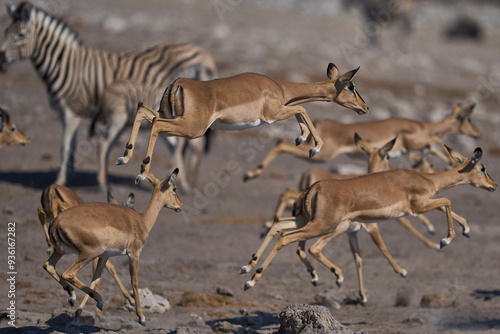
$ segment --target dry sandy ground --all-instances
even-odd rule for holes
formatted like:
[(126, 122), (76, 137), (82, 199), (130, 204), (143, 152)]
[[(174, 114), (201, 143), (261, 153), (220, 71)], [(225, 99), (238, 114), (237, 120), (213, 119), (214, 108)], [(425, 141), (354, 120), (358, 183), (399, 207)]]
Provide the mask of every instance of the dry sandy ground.
[[(146, 313), (147, 327), (137, 325), (135, 313), (123, 310), (123, 298), (108, 274), (103, 276), (104, 320), (93, 319), (95, 305), (90, 301), (81, 328), (70, 328), (72, 309), (67, 305), (65, 292), (41, 267), (47, 258), (45, 242), (36, 212), (42, 190), (54, 180), (58, 166), (61, 126), (57, 114), (48, 107), (45, 89), (28, 62), (16, 65), (0, 77), (0, 103), (11, 111), (12, 118), (33, 140), (27, 147), (6, 147), (0, 153), (0, 253), (0, 308), (8, 307), (7, 222), (16, 222), (16, 325), (21, 332), (170, 331), (182, 325), (208, 333), (222, 320), (259, 333), (269, 333), (278, 328), (277, 314), (291, 303), (318, 303), (325, 294), (339, 301), (341, 308), (329, 307), (334, 317), (354, 331), (373, 333), (500, 332), (500, 283), (498, 207), (500, 195), (463, 185), (441, 194), (451, 199), (453, 210), (467, 218), (471, 226), (471, 239), (458, 235), (451, 245), (439, 252), (428, 249), (394, 222), (383, 222), (380, 227), (390, 252), (410, 274), (404, 279), (395, 274), (365, 233), (359, 233), (364, 259), (364, 277), (369, 300), (365, 307), (343, 301), (357, 294), (355, 267), (344, 235), (327, 247), (324, 254), (344, 270), (345, 284), (337, 289), (332, 274), (317, 263), (320, 279), (317, 287), (312, 286), (291, 245), (282, 250), (256, 286), (245, 293), (242, 286), (250, 276), (238, 276), (239, 267), (246, 264), (260, 244), (261, 223), (270, 217), (280, 193), (287, 187), (295, 187), (301, 173), (311, 166), (310, 162), (282, 155), (259, 179), (243, 184), (242, 174), (257, 165), (279, 137), (296, 138), (298, 130), (294, 119), (244, 132), (216, 133), (210, 153), (204, 157), (195, 193), (180, 195), (186, 209), (182, 214), (163, 209), (143, 251), (140, 264), (139, 284), (168, 299), (173, 307), (164, 314)], [(453, 103), (473, 99), (479, 103), (473, 118), (485, 135), (479, 141), (454, 135), (446, 137), (446, 143), (468, 156), (477, 145), (484, 149), (484, 160), (493, 179), (500, 180), (499, 114), (500, 68), (500, 8), (485, 2), (419, 2), (411, 16), (415, 28), (411, 35), (403, 35), (398, 27), (378, 29), (379, 44), (371, 46), (364, 43), (362, 30), (368, 27), (357, 10), (345, 12), (338, 2), (307, 1), (279, 1), (271, 5), (264, 1), (109, 1), (63, 2), (53, 0), (36, 2), (73, 25), (86, 44), (110, 50), (125, 50), (166, 41), (191, 41), (212, 50), (223, 77), (250, 70), (294, 81), (323, 80), (327, 63), (333, 60), (342, 71), (362, 66), (355, 79), (358, 90), (369, 104), (372, 112), (361, 120), (374, 120), (396, 115), (423, 120), (439, 120), (449, 113)], [(110, 166), (111, 189), (115, 197), (123, 201), (131, 190), (136, 194), (136, 210), (144, 210), (150, 198), (151, 186), (133, 184), (146, 148), (146, 130), (140, 136), (133, 160), (127, 166)], [(70, 186), (87, 201), (105, 201), (105, 194), (95, 191), (95, 141), (87, 139), (85, 121), (79, 135), (76, 172), (70, 176)], [(482, 41), (446, 40), (442, 31), (459, 14), (478, 19), (485, 33)], [(315, 103), (306, 106), (312, 118), (331, 117), (348, 123), (362, 118), (336, 105)], [(459, 303), (457, 307), (433, 309), (419, 307), (422, 295), (439, 293)], [(152, 170), (159, 176), (171, 172), (165, 147), (158, 144)], [(342, 167), (364, 170), (365, 161), (342, 156), (332, 162), (315, 165), (323, 168)], [(429, 237), (436, 241), (446, 234), (445, 219), (440, 212), (427, 215), (436, 224), (437, 234)], [(127, 259), (119, 257), (112, 260), (124, 281), (128, 283)], [(122, 153), (128, 129), (110, 155), (111, 164)], [(213, 175), (226, 175), (229, 161), (238, 167), (222, 182)], [(233, 297), (215, 297), (218, 288), (230, 289)], [(394, 160), (394, 167), (409, 167), (407, 159)], [(10, 22), (2, 9), (1, 30)], [(60, 271), (71, 263), (69, 257), (58, 264)], [(4, 312), (0, 326), (11, 330)], [(90, 281), (88, 267), (80, 278)], [(403, 300), (407, 306), (395, 307), (397, 300)]]

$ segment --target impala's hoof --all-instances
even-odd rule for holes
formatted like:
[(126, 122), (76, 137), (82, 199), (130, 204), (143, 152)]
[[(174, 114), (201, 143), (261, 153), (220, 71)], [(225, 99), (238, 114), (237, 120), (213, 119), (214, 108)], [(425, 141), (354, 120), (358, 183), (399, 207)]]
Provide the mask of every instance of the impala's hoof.
[(240, 269), (239, 274), (242, 275), (240, 274), (245, 274), (249, 272), (250, 272), (250, 268), (248, 266), (244, 266)]
[(295, 139), (295, 143), (297, 147), (298, 146), (304, 142), (306, 140), (302, 137), (298, 137)]
[(249, 180), (253, 179), (254, 177), (251, 172), (247, 172), (243, 177), (243, 181), (246, 182)]
[(409, 275), (408, 274), (407, 270), (403, 269), (402, 268), (402, 272), (400, 274), (401, 277), (405, 278)]
[(143, 326), (147, 325), (146, 324), (146, 320), (144, 316), (140, 317), (138, 321), (140, 325), (141, 324)]
[(464, 230), (462, 233), (465, 237), (470, 238), (470, 231), (468, 230)]
[(75, 303), (76, 299), (76, 295), (71, 295), (68, 299), (68, 303), (73, 307)]
[(245, 283), (244, 290), (245, 291), (246, 291), (251, 288), (255, 285), (255, 281), (254, 281), (250, 280), (252, 281), (248, 281)]
[(124, 157), (119, 157), (116, 162), (116, 165), (122, 165), (127, 163), (128, 161), (128, 159)]
[(341, 288), (343, 281), (344, 280), (338, 279), (337, 278), (336, 283), (339, 288)]
[(311, 282), (313, 285), (314, 286), (316, 287), (318, 283), (318, 278), (316, 277), (314, 278), (313, 279), (312, 277)]
[(138, 184), (145, 179), (143, 177), (142, 174), (139, 174), (136, 178), (135, 180), (135, 184)]
[(309, 158), (312, 158), (313, 157), (321, 151), (315, 147), (312, 147), (309, 152)]
[(440, 249), (444, 248), (446, 246), (450, 243), (447, 239), (442, 239), (440, 243)]

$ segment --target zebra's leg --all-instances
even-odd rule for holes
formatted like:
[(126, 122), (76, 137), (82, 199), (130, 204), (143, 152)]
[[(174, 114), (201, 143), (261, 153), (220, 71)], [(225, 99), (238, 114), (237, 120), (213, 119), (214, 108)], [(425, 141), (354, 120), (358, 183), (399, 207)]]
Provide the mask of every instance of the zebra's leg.
[(159, 113), (153, 110), (146, 106), (141, 102), (140, 102), (138, 106), (132, 129), (129, 140), (126, 146), (126, 149), (122, 157), (119, 158), (116, 162), (117, 165), (125, 164), (131, 159), (139, 130), (143, 120), (147, 120), (148, 122), (152, 123), (155, 118), (159, 117)]
[(61, 160), (60, 169), (56, 181), (57, 184), (62, 185), (66, 184), (67, 180), (68, 166), (73, 163), (72, 161), (74, 156), (75, 142), (76, 133), (78, 128), (80, 124), (81, 118), (77, 115), (69, 108), (65, 108), (63, 114), (63, 137), (61, 151)]
[(105, 114), (107, 119), (106, 120), (107, 125), (106, 134), (99, 138), (98, 153), (98, 169), (97, 180), (99, 188), (103, 191), (108, 191), (107, 175), (108, 159), (109, 152), (113, 144), (125, 126), (128, 120), (127, 110), (125, 105), (126, 101), (122, 101), (107, 109), (111, 111)]

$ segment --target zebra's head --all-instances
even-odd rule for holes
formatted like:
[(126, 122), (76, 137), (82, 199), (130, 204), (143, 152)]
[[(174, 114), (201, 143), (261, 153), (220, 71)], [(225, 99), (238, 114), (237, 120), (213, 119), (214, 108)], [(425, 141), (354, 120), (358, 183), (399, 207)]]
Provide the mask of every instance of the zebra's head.
[(5, 31), (5, 38), (0, 47), (0, 70), (5, 72), (10, 64), (28, 58), (32, 55), (34, 47), (35, 32), (34, 20), (36, 13), (35, 9), (30, 3), (24, 2), (17, 6), (9, 4), (6, 5), (7, 11), (13, 22)]

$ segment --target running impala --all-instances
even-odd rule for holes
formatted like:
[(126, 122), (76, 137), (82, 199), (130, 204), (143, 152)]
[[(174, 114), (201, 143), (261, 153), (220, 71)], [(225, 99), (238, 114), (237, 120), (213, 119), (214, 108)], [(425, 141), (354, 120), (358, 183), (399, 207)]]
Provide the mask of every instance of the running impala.
[(301, 130), (301, 136), (296, 139), (297, 145), (305, 141), (310, 134), (314, 140), (314, 146), (308, 151), (311, 158), (321, 150), (323, 143), (304, 108), (298, 105), (306, 102), (319, 101), (333, 102), (362, 114), (368, 113), (368, 107), (356, 90), (351, 80), (359, 68), (340, 75), (336, 66), (331, 62), (327, 69), (328, 80), (314, 83), (294, 83), (271, 78), (255, 73), (245, 73), (232, 77), (203, 81), (197, 81), (185, 78), (178, 79), (166, 89), (160, 104), (160, 110), (157, 112), (140, 103), (138, 107), (130, 138), (123, 156), (118, 159), (117, 164), (127, 163), (132, 156), (139, 129), (142, 121), (146, 120), (152, 123), (147, 153), (141, 168), (141, 172), (136, 181), (144, 180), (149, 170), (153, 151), (157, 137), (162, 132), (169, 136), (177, 136), (192, 139), (202, 136), (208, 128), (228, 130), (241, 130), (286, 119), (295, 115)]

